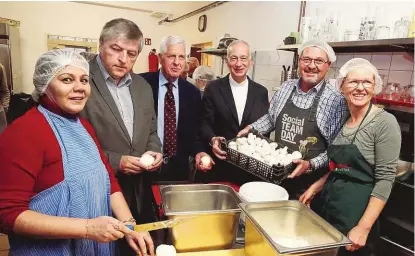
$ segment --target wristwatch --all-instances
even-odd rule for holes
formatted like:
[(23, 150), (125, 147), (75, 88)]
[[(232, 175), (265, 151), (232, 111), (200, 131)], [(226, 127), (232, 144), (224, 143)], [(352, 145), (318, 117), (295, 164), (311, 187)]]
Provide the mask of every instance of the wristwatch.
[(306, 171), (307, 174), (312, 172), (316, 169), (313, 167), (313, 165), (311, 160), (308, 160), (309, 166), (309, 167)]

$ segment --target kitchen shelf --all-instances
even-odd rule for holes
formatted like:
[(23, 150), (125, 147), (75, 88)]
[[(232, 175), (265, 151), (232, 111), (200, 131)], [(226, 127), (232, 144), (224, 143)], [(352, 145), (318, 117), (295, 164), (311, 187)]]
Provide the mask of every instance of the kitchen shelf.
[[(334, 51), (337, 53), (364, 52), (397, 52), (395, 51), (404, 52), (414, 52), (414, 38), (399, 38), (397, 39), (391, 39), (369, 40), (355, 41), (333, 42), (328, 42), (329, 45), (333, 47)], [(291, 45), (281, 45), (277, 47), (277, 50), (293, 51), (294, 52), (298, 50), (300, 44), (295, 44)]]
[(374, 96), (373, 101), (376, 104), (391, 105), (396, 106), (407, 107), (414, 108), (414, 103), (399, 101), (391, 100), (375, 97)]
[(202, 50), (199, 50), (198, 52), (212, 55), (219, 56), (226, 56), (227, 52), (227, 49), (206, 49)]

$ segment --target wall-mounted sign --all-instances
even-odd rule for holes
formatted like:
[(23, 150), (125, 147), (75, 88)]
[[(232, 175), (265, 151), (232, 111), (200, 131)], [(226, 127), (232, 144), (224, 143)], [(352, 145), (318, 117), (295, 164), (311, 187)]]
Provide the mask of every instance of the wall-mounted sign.
[(145, 38), (145, 45), (151, 45), (151, 39), (149, 38)]
[(1, 17), (0, 18), (0, 23), (5, 23), (11, 26), (19, 27), (20, 25), (20, 21), (13, 20)]

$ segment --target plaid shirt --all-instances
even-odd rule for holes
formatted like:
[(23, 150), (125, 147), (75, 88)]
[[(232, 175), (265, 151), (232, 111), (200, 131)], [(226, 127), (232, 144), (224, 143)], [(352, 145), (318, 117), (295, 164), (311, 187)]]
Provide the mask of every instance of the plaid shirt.
[[(309, 109), (311, 106), (314, 98), (322, 86), (323, 81), (311, 89), (306, 93), (299, 89), (299, 79), (286, 81), (274, 95), (270, 103), (269, 113), (262, 117), (254, 123), (250, 125), (252, 128), (262, 133), (267, 133), (275, 129), (276, 119), (285, 105), (294, 87), (296, 88), (292, 97), (294, 105), (302, 109)], [(344, 98), (337, 89), (330, 84), (326, 83), (325, 89), (321, 96), (317, 109), (316, 118), (318, 128), (326, 140), (327, 144), (331, 143), (335, 136), (339, 131), (341, 127), (342, 121), (348, 112), (347, 106)], [(315, 165), (316, 169), (327, 166), (328, 164), (327, 150), (312, 159)]]

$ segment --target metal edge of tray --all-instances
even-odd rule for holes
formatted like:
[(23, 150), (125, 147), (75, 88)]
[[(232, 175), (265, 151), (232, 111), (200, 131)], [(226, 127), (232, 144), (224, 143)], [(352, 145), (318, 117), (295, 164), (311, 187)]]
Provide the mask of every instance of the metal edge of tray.
[[(248, 203), (243, 203), (239, 204), (240, 207), (245, 214), (254, 224), (255, 228), (257, 228), (260, 233), (265, 236), (270, 245), (281, 254), (285, 254), (290, 253), (290, 254), (317, 251), (329, 249), (349, 245), (351, 244), (351, 241), (343, 234), (339, 231), (333, 227), (334, 231), (342, 238), (339, 242), (331, 243), (323, 245), (317, 245), (304, 247), (292, 248), (282, 246), (274, 242), (273, 240), (252, 216), (246, 207), (250, 205), (264, 206), (264, 208), (271, 208), (277, 206), (281, 206), (285, 205), (286, 207), (298, 208), (300, 209), (307, 206), (305, 206), (297, 200), (284, 200), (286, 201), (270, 202)], [(320, 222), (327, 226), (332, 226), (332, 225), (319, 216), (311, 210), (307, 211), (308, 215), (317, 222)], [(326, 232), (330, 234), (332, 233), (320, 225)], [(299, 205), (299, 207), (295, 207), (294, 205)], [(287, 206), (286, 204), (291, 204)]]
[[(165, 216), (180, 215), (206, 214), (227, 213), (237, 213), (242, 211), (239, 205), (242, 201), (242, 200), (238, 194), (231, 186), (222, 184), (188, 184), (184, 185), (163, 185), (159, 186), (159, 190), (162, 202), (162, 208)], [(237, 208), (224, 210), (199, 211), (189, 211), (173, 212), (169, 209), (167, 207), (164, 202), (164, 197), (163, 190), (170, 187), (194, 187), (194, 188), (198, 187), (201, 189), (194, 189), (191, 191), (198, 191), (209, 190), (206, 188), (211, 187), (222, 188), (226, 188), (224, 191), (231, 194), (233, 198), (237, 198)], [(219, 188), (215, 190), (220, 190)], [(187, 190), (182, 190), (185, 191)]]

